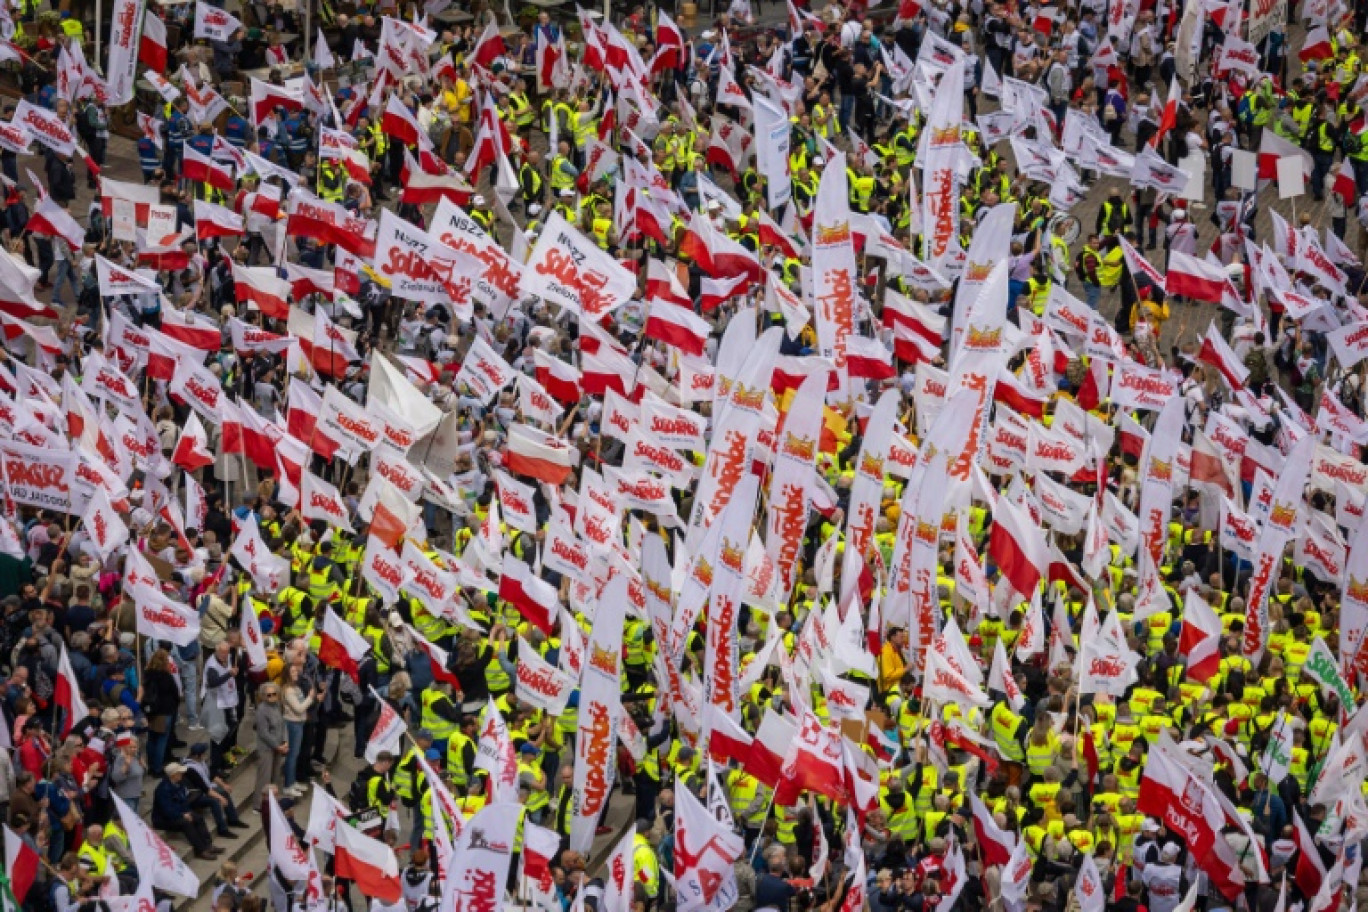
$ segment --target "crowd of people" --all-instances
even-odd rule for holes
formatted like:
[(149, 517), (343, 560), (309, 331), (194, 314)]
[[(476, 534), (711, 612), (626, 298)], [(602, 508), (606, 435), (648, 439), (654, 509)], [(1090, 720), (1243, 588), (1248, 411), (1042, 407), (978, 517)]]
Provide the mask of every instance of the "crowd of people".
[[(1355, 907), (1368, 822), (1368, 717), (1358, 710), (1368, 612), (1364, 255), (1368, 250), (1368, 78), (1361, 55), (1368, 3), (1223, 2), (767, 4), (595, 11), (450, 5), (112, 2), (103, 22), (25, 2), (3, 14), (3, 55), (19, 86), (0, 127), (5, 252), (0, 254), (0, 616), (0, 792), (6, 852), (0, 899), (31, 912), (171, 907), (204, 894), (217, 912), (469, 909), (718, 910), (1332, 912)], [(264, 831), (270, 863), (255, 882), (222, 854), (242, 829)], [(211, 889), (182, 852), (216, 867)]]

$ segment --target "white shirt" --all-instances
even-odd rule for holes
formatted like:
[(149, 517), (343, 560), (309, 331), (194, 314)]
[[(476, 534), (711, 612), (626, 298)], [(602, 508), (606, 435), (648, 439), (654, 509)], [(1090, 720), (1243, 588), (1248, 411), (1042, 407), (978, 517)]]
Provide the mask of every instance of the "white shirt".
[(1182, 870), (1178, 865), (1161, 863), (1146, 865), (1140, 876), (1149, 892), (1149, 907), (1152, 912), (1172, 912), (1181, 900), (1180, 885)]

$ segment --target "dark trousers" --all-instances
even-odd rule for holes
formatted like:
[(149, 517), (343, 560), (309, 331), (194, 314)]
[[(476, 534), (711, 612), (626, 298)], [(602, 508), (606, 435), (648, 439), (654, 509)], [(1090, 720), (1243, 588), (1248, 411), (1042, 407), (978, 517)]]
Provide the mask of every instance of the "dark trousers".
[(232, 823), (238, 823), (239, 819), (236, 807), (232, 800), (231, 794), (227, 794), (228, 801), (223, 806), (208, 795), (202, 795), (194, 801), (193, 806), (196, 810), (209, 809), (215, 821), (217, 832), (221, 835), (231, 835), (228, 825)]
[(1325, 178), (1334, 165), (1334, 152), (1315, 151), (1312, 155), (1314, 163), (1313, 172), (1311, 178), (1311, 189), (1313, 197), (1317, 202), (1323, 200)]
[(199, 814), (191, 813), (189, 820), (180, 820), (173, 826), (158, 827), (166, 832), (179, 833), (184, 836), (196, 852), (202, 852), (212, 846), (212, 837), (204, 820)]

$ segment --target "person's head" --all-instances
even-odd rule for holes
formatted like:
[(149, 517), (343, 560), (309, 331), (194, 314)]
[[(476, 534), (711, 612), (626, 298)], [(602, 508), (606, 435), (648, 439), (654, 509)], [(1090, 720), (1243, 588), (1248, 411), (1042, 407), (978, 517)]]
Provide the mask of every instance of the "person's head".
[(782, 876), (786, 870), (786, 863), (787, 849), (781, 845), (772, 845), (763, 852), (767, 869), (769, 873)]

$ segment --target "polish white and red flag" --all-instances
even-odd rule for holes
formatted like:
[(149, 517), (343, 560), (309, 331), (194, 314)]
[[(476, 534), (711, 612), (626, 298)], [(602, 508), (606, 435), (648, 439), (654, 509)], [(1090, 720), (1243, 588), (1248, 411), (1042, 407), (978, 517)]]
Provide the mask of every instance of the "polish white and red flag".
[(404, 103), (400, 93), (394, 92), (389, 94), (387, 102), (382, 114), (381, 127), (390, 141), (398, 140), (406, 146), (416, 145), (421, 131), (417, 119)]
[(1000, 497), (993, 511), (993, 523), (988, 546), (988, 556), (997, 566), (1001, 574), (1018, 594), (1027, 597), (1034, 593), (1048, 566), (1048, 554), (1039, 529), (1022, 510), (1005, 497)]
[(1211, 883), (1227, 897), (1242, 890), (1244, 881), (1239, 862), (1222, 835), (1226, 822), (1225, 813), (1213, 790), (1169, 753), (1178, 749), (1167, 736), (1161, 735), (1159, 743), (1150, 751), (1141, 780), (1137, 804), (1138, 811), (1158, 819), (1170, 832), (1182, 833), (1194, 861), (1211, 879)]
[(648, 262), (646, 297), (652, 300), (663, 300), (683, 308), (693, 309), (693, 301), (673, 271), (664, 263), (658, 259), (652, 258)]
[(901, 322), (893, 324), (894, 354), (898, 359), (909, 364), (931, 363), (941, 355), (940, 344), (929, 341), (927, 337), (915, 327)]
[(217, 325), (188, 311), (179, 311), (164, 306), (161, 331), (171, 338), (199, 351), (218, 352), (222, 344), (222, 329)]
[(789, 743), (782, 772), (783, 777), (776, 789), (776, 802), (783, 801), (785, 806), (791, 806), (802, 791), (808, 791), (825, 796), (841, 804), (849, 804), (850, 798), (842, 747), (842, 736), (839, 730), (828, 725), (809, 708), (804, 707), (796, 731), (796, 737)]
[(582, 350), (580, 385), (584, 392), (596, 396), (602, 396), (610, 389), (624, 396), (631, 396), (636, 387), (638, 367), (627, 355), (607, 346), (601, 346), (593, 352)]
[(505, 466), (510, 472), (534, 478), (554, 486), (559, 486), (570, 476), (573, 466), (572, 450), (568, 444), (556, 436), (522, 424), (515, 424), (510, 427), (505, 452)]
[(337, 877), (353, 882), (363, 895), (372, 897), (388, 904), (398, 903), (403, 895), (398, 863), (392, 848), (382, 842), (364, 834), (340, 818), (336, 823), (334, 853), (334, 872)]
[(1327, 873), (1312, 835), (1299, 814), (1294, 810), (1292, 814), (1294, 823), (1293, 841), (1297, 850), (1297, 859), (1294, 870), (1294, 881), (1304, 896), (1315, 896), (1319, 891)]
[(938, 352), (944, 342), (947, 318), (938, 314), (926, 305), (889, 290), (886, 295), (882, 317), (883, 325), (890, 328), (902, 325), (914, 331)]
[(166, 72), (168, 61), (168, 46), (166, 26), (162, 19), (150, 9), (145, 9), (143, 19), (143, 25), (139, 41), (138, 60), (148, 68), (143, 73), (159, 74)]
[(71, 215), (54, 201), (50, 195), (44, 195), (35, 206), (27, 225), (27, 230), (32, 233), (52, 237), (62, 237), (75, 252), (81, 249), (85, 240), (85, 232)]
[(795, 740), (797, 727), (794, 721), (767, 708), (753, 739), (750, 752), (743, 764), (746, 772), (767, 786), (773, 788), (781, 781), (786, 757), (790, 746)]
[(242, 216), (226, 207), (203, 200), (195, 199), (194, 207), (195, 233), (201, 241), (218, 237), (241, 236), (245, 234), (244, 220)]
[(890, 379), (896, 375), (890, 351), (876, 339), (857, 334), (847, 337), (847, 370), (850, 377), (879, 380)]
[(291, 285), (287, 280), (280, 278), (274, 267), (254, 267), (242, 266), (234, 262), (232, 268), (236, 301), (252, 304), (266, 316), (278, 320), (288, 320), (290, 311), (289, 304)]
[(197, 414), (192, 410), (187, 418), (172, 454), (172, 462), (189, 473), (214, 464), (215, 458), (208, 449), (206, 432)]
[(1209, 604), (1198, 595), (1194, 587), (1189, 589), (1186, 594), (1179, 640), (1179, 652), (1186, 657), (1186, 676), (1200, 683), (1210, 680), (1220, 669), (1220, 644), (1222, 636), (1222, 626), (1219, 618)]
[(231, 167), (200, 153), (187, 143), (183, 148), (181, 175), (183, 179), (203, 182), (226, 193), (231, 193), (236, 187)]
[[(1198, 361), (1210, 365), (1219, 371), (1233, 389), (1243, 388), (1248, 378), (1249, 371), (1223, 338), (1213, 321), (1209, 326), (1196, 357)], [(1171, 281), (1173, 274), (1171, 267), (1169, 276)]]
[(703, 276), (700, 281), (699, 308), (705, 312), (713, 310), (740, 294), (744, 293), (750, 284), (749, 278), (743, 274), (715, 277)]
[(69, 735), (76, 722), (84, 720), (89, 714), (89, 710), (82, 697), (78, 679), (72, 667), (65, 645), (60, 643), (61, 648), (56, 676), (53, 683), (53, 702), (63, 710), (62, 721), (59, 731), (60, 738), (64, 739)]
[(703, 729), (708, 732), (708, 752), (718, 763), (730, 760), (743, 764), (750, 758), (754, 740), (741, 726), (726, 713), (708, 701), (703, 704)]
[(648, 316), (643, 332), (647, 338), (663, 342), (688, 354), (698, 356), (703, 354), (706, 342), (711, 332), (710, 324), (690, 309), (684, 309), (667, 300), (657, 299), (651, 302)]
[(329, 667), (343, 671), (355, 681), (359, 681), (359, 663), (372, 646), (359, 633), (336, 614), (331, 607), (327, 607), (324, 612), (323, 623), (320, 629), (320, 644), (318, 650), (319, 660)]
[(971, 793), (971, 803), (976, 841), (980, 847), (982, 865), (1007, 865), (1016, 847), (1017, 839), (1016, 835), (999, 827), (988, 808), (977, 795)]
[(581, 400), (582, 394), (580, 385), (581, 375), (573, 366), (538, 348), (534, 349), (535, 375), (537, 381), (551, 397), (566, 405), (573, 405)]
[(1224, 269), (1218, 264), (1175, 250), (1171, 250), (1168, 265), (1166, 291), (1171, 295), (1182, 296), (1214, 304), (1221, 304), (1230, 281)]
[(27, 897), (30, 889), (36, 881), (41, 862), (39, 854), (17, 834), (8, 827), (4, 825), (5, 870), (8, 876), (10, 888), (16, 901), (22, 904)]
[(559, 617), (560, 604), (556, 588), (550, 583), (540, 578), (528, 565), (505, 552), (503, 557), (502, 574), (499, 586), (499, 598), (510, 603), (533, 625), (550, 635), (555, 619)]
[(401, 202), (412, 205), (438, 204), (444, 199), (462, 207), (468, 206), (474, 194), (474, 190), (461, 173), (453, 170), (438, 172), (424, 166), (424, 156), (417, 160), (405, 149), (404, 164), (401, 174)]
[(1304, 175), (1309, 178), (1314, 168), (1314, 160), (1310, 154), (1298, 145), (1271, 131), (1263, 131), (1257, 157), (1258, 178), (1264, 180), (1272, 180), (1277, 178), (1277, 164), (1279, 159), (1290, 157), (1302, 157)]
[(754, 255), (738, 242), (721, 233), (704, 217), (694, 214), (688, 222), (684, 236), (680, 243), (680, 253), (693, 259), (703, 271), (715, 278), (743, 275), (751, 282), (758, 282), (760, 278), (760, 265)]
[(330, 300), (334, 297), (336, 286), (335, 271), (330, 269), (314, 269), (291, 263), (285, 263), (286, 279), (290, 286), (291, 293), (295, 300), (301, 300), (309, 294), (319, 294)]

